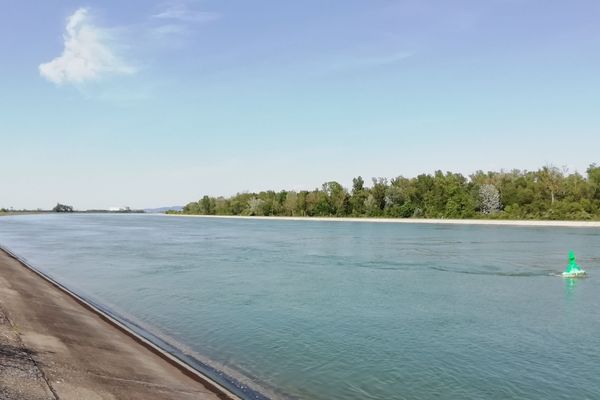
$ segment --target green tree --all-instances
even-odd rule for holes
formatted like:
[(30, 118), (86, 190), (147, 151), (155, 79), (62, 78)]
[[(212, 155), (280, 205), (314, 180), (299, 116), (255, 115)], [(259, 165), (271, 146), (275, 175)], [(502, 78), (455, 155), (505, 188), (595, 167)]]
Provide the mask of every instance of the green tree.
[(293, 216), (300, 215), (298, 206), (299, 202), (298, 199), (298, 195), (295, 191), (287, 192), (285, 200), (283, 206), (284, 214), (288, 216)]
[(347, 191), (342, 185), (335, 181), (331, 181), (323, 184), (323, 191), (327, 196), (330, 210), (331, 214), (338, 216), (344, 216), (348, 215), (350, 206), (350, 197)]
[(297, 202), (297, 210), (299, 215), (302, 216), (308, 216), (308, 196), (309, 192), (304, 190), (298, 193)]
[(231, 207), (230, 200), (220, 196), (214, 200), (215, 207), (214, 212), (214, 214), (219, 215), (231, 215), (232, 213)]
[(332, 207), (329, 202), (329, 199), (326, 193), (320, 190), (316, 189), (313, 191), (308, 193), (306, 200), (307, 215), (312, 216), (332, 216)]
[(206, 215), (213, 215), (215, 214), (216, 204), (215, 199), (206, 195), (204, 196), (203, 196), (199, 203), (199, 205), (200, 213)]
[(370, 190), (369, 194), (372, 199), (368, 200), (368, 204), (364, 204), (367, 208), (369, 216), (373, 216), (374, 217), (383, 215), (383, 211), (386, 205), (386, 194), (388, 187), (388, 183), (386, 178), (372, 178), (372, 186)]
[(592, 199), (600, 200), (600, 166), (596, 166), (596, 164), (592, 164), (588, 167), (587, 172), (588, 180)]
[(200, 214), (200, 210), (198, 202), (190, 202), (183, 207), (182, 212), (184, 214), (192, 214), (192, 215), (196, 214)]
[(368, 192), (366, 190), (364, 186), (364, 182), (363, 177), (359, 176), (353, 179), (351, 194), (349, 201), (349, 213), (354, 216), (361, 216), (365, 214), (365, 202), (368, 196)]

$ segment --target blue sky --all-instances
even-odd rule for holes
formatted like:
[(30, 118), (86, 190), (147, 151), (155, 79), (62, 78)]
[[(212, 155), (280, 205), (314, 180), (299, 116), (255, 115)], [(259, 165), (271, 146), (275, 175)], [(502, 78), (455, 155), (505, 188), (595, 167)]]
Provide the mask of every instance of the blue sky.
[(120, 206), (145, 207), (184, 204), (205, 194), (232, 194), (238, 191), (268, 189), (311, 189), (330, 179), (349, 185), (353, 176), (410, 176), (439, 169), (471, 173), (478, 169), (534, 169), (548, 163), (584, 172), (587, 165), (600, 160), (600, 1), (486, 0), (202, 1), (24, 1), (4, 2), (0, 16), (0, 147), (0, 207), (48, 208), (60, 200), (81, 209)]

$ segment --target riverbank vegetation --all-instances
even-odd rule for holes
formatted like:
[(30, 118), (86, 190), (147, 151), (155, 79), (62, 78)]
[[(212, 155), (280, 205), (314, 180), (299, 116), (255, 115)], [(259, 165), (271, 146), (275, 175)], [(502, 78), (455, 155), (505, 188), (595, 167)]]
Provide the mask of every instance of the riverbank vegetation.
[(168, 212), (173, 213), (208, 215), (283, 216), (358, 217), (417, 218), (459, 218), (534, 219), (561, 220), (600, 220), (600, 167), (592, 163), (584, 176), (578, 173), (570, 173), (549, 165), (536, 171), (485, 172), (479, 171), (468, 177), (458, 173), (437, 171), (433, 174), (422, 174), (412, 178), (398, 177), (390, 179), (374, 177), (369, 185), (360, 176), (353, 179), (351, 187), (347, 188), (334, 181), (324, 183), (322, 187), (309, 191), (264, 191), (256, 193), (239, 193), (229, 198), (205, 196), (198, 201), (187, 204), (181, 212)]
[(55, 207), (51, 210), (54, 212), (73, 212), (74, 210), (72, 206), (66, 205), (59, 203), (57, 203)]

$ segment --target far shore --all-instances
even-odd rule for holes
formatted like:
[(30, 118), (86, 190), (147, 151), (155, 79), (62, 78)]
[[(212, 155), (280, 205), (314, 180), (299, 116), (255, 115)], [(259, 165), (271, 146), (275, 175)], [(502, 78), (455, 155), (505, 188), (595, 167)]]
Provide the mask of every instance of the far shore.
[[(382, 218), (360, 217), (325, 217), (259, 216), (221, 215), (174, 214), (158, 213), (111, 213), (103, 212), (97, 214), (116, 214), (139, 215), (159, 215), (173, 217), (206, 218), (227, 219), (262, 220), (279, 221), (302, 221), (325, 222), (348, 222), (371, 223), (412, 224), (437, 224), (462, 225), (516, 226), (529, 227), (556, 227), (579, 228), (600, 228), (600, 221), (551, 220), (512, 220), (490, 219), (445, 219), (411, 218)], [(37, 214), (57, 214), (52, 212), (12, 212), (10, 213), (0, 213), (0, 216), (11, 216)], [(94, 212), (83, 212), (84, 214), (94, 214)], [(81, 214), (81, 212), (75, 212), (72, 214)]]
[(364, 218), (342, 217), (299, 217), (277, 216), (252, 216), (208, 215), (174, 214), (161, 214), (166, 216), (200, 218), (235, 219), (260, 220), (283, 221), (304, 221), (327, 222), (355, 222), (378, 223), (417, 224), (441, 224), (464, 225), (484, 225), (507, 226), (538, 227), (558, 227), (581, 228), (600, 228), (600, 221), (565, 221), (543, 220), (500, 220), (478, 219), (435, 219), (413, 218)]

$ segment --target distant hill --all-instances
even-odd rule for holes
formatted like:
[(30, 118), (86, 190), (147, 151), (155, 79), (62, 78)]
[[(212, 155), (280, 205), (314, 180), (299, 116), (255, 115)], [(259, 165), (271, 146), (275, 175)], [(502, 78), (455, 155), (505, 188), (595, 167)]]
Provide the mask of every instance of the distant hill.
[(144, 209), (144, 212), (149, 213), (163, 213), (167, 211), (182, 211), (183, 207), (184, 206), (172, 206), (168, 207), (150, 208)]

